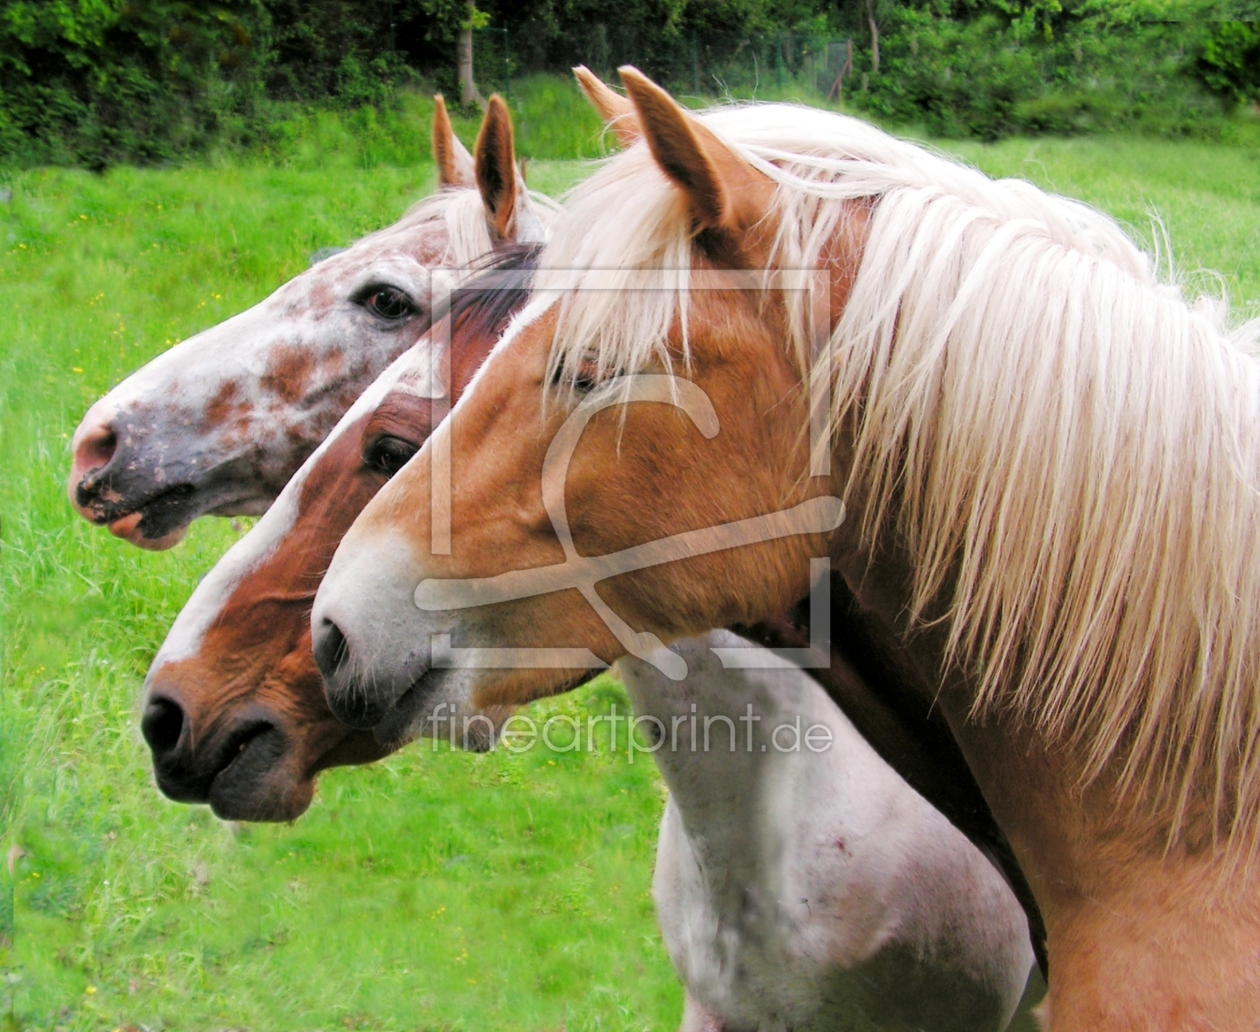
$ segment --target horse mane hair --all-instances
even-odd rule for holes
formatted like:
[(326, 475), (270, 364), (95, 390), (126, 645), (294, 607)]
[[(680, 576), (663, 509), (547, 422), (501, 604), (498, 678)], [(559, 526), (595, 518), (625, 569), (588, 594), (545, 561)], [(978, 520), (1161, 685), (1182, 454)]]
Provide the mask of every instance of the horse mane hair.
[[(452, 348), (457, 340), (482, 338), (489, 335), (498, 335), (514, 315), (528, 300), (532, 285), (531, 280), (541, 248), (539, 244), (507, 242), (469, 264), (464, 274), (473, 277), (466, 284), (453, 291), (449, 303), (450, 321), (459, 334), (452, 336)], [(434, 313), (440, 319), (441, 311)]]
[[(420, 223), (438, 220), (443, 221), (448, 237), (447, 261), (451, 267), (463, 268), (494, 249), (496, 244), (491, 235), (485, 206), (478, 190), (470, 188), (444, 188), (416, 202), (397, 223), (381, 231), (386, 233), (411, 232)], [(536, 213), (545, 230), (554, 220), (560, 205), (547, 196), (531, 191), (529, 196)]]
[[(909, 627), (944, 622), (946, 667), (964, 670), (974, 689), (973, 716), (1001, 711), (1077, 757), (1081, 788), (1105, 773), (1167, 827), (1167, 848), (1206, 834), (1248, 861), (1260, 839), (1260, 675), (1255, 644), (1260, 627), (1260, 368), (1256, 361), (1260, 321), (1227, 331), (1228, 305), (1218, 297), (1187, 301), (1179, 287), (1107, 215), (1019, 180), (992, 180), (977, 171), (838, 114), (778, 104), (722, 107), (697, 116), (739, 154), (776, 182), (777, 239), (770, 269), (780, 272), (790, 348), (806, 376), (831, 376), (831, 433), (848, 433), (855, 449), (847, 494), (863, 499), (862, 532), (867, 546), (894, 541), (912, 561)], [(580, 363), (607, 375), (671, 362), (667, 342), (681, 324), (683, 362), (687, 361), (687, 289), (694, 248), (683, 200), (640, 142), (612, 159), (570, 195), (565, 219), (542, 254), (538, 284), (558, 306), (550, 372), (571, 379)], [(829, 339), (829, 362), (810, 370), (806, 295), (790, 284), (811, 274), (855, 201), (869, 207), (867, 240), (852, 293)]]

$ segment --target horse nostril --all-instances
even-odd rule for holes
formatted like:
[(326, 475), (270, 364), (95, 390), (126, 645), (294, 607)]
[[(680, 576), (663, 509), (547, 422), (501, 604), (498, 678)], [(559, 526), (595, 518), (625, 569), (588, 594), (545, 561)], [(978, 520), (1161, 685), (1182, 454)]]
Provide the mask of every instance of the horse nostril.
[(83, 429), (76, 436), (73, 448), (73, 462), (76, 470), (85, 473), (107, 466), (116, 452), (118, 440), (115, 430), (108, 424), (100, 424), (94, 427)]
[(313, 653), (324, 682), (326, 703), (334, 716), (341, 722), (357, 729), (373, 728), (379, 723), (388, 707), (388, 703), (382, 699), (376, 689), (356, 680), (351, 645), (337, 624), (326, 617), (320, 617), (314, 630)]
[(172, 752), (177, 746), (182, 736), (184, 725), (184, 713), (181, 706), (173, 700), (163, 697), (157, 697), (150, 700), (146, 706), (141, 723), (142, 735), (154, 754), (155, 759)]
[(348, 657), (349, 647), (344, 635), (336, 624), (330, 620), (324, 619), (322, 623), (314, 649), (315, 658), (322, 675), (326, 681), (334, 677)]
[(101, 433), (81, 443), (80, 452), (89, 465), (100, 467), (107, 465), (114, 456), (117, 446), (117, 435), (111, 428), (101, 428)]
[(93, 509), (98, 504), (102, 486), (99, 476), (94, 476), (109, 467), (117, 452), (119, 441), (114, 428), (110, 421), (96, 421), (90, 412), (76, 432), (72, 444), (72, 461), (68, 487), (71, 501), (87, 519), (95, 520), (101, 515)]

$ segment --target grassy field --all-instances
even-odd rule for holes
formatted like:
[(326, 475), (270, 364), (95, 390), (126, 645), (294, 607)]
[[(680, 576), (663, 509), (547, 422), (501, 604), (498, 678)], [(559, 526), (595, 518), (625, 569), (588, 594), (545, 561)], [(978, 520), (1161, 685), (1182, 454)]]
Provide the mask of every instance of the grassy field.
[[(17, 934), (0, 956), (0, 1020), (9, 1029), (511, 1029), (669, 1029), (680, 1014), (680, 993), (656, 932), (648, 891), (656, 826), (665, 796), (651, 764), (609, 752), (471, 756), (418, 746), (372, 768), (329, 773), (310, 813), (293, 825), (235, 829), (157, 795), (136, 726), (137, 691), (148, 662), (191, 587), (240, 530), (228, 521), (204, 520), (173, 553), (145, 555), (78, 521), (63, 498), (68, 438), (85, 407), (118, 379), (164, 347), (247, 306), (303, 267), (310, 252), (390, 221), (433, 182), (417, 142), (375, 147), (359, 130), (332, 118), (295, 132), (293, 147), (276, 161), (146, 171), (0, 173), (13, 198), (0, 206), (0, 603), (3, 644), (0, 690), (0, 844), (13, 861)], [(1216, 268), (1239, 303), (1260, 297), (1260, 153), (1245, 148), (1125, 138), (955, 146), (993, 174), (1019, 175), (1098, 204), (1147, 233), (1151, 210), (1163, 216), (1184, 269)], [(546, 708), (591, 713), (626, 704), (615, 683), (606, 680)], [(531, 183), (556, 191), (583, 174), (578, 163), (533, 162)]]

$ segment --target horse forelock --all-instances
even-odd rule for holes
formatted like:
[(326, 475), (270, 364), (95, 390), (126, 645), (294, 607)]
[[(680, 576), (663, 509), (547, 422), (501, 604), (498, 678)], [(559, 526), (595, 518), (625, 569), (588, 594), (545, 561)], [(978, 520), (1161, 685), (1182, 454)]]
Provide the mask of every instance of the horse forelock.
[(397, 225), (398, 230), (405, 231), (418, 224), (430, 223), (441, 228), (447, 239), (445, 247), (445, 263), (451, 266), (462, 266), (491, 250), (493, 245), (480, 195), (477, 190), (462, 188), (447, 188), (421, 200), (407, 212)]
[[(396, 226), (400, 229), (423, 222), (440, 221), (449, 240), (448, 248), (449, 266), (462, 268), (493, 250), (495, 246), (484, 203), (478, 190), (466, 188), (445, 188), (413, 205)], [(542, 232), (547, 233), (559, 210), (559, 204), (544, 195), (532, 191), (527, 194), (532, 210), (541, 226)], [(531, 240), (521, 242), (531, 244), (540, 242)]]
[[(856, 280), (829, 342), (829, 373), (808, 368), (803, 293), (784, 290), (788, 344), (804, 375), (831, 376), (831, 434), (852, 433), (853, 461), (849, 493), (868, 499), (862, 530), (868, 545), (891, 534), (905, 543), (913, 570), (911, 621), (945, 620), (950, 630), (944, 662), (962, 667), (975, 687), (974, 712), (1003, 711), (1076, 752), (1082, 786), (1105, 773), (1167, 823), (1170, 849), (1191, 821), (1247, 859), (1260, 847), (1260, 665), (1253, 642), (1260, 627), (1260, 524), (1254, 510), (1260, 474), (1258, 324), (1227, 333), (1224, 303), (1193, 301), (1110, 218), (1074, 200), (1048, 195), (1022, 180), (996, 180), (843, 116), (781, 105), (721, 108), (698, 117), (776, 183), (777, 240), (767, 272), (815, 269), (855, 200), (871, 215)], [(680, 320), (686, 356), (687, 283), (696, 258), (681, 198), (640, 143), (610, 160), (570, 196), (567, 218), (543, 252), (538, 283), (556, 310), (550, 369), (571, 377), (590, 361), (605, 375), (666, 363)]]

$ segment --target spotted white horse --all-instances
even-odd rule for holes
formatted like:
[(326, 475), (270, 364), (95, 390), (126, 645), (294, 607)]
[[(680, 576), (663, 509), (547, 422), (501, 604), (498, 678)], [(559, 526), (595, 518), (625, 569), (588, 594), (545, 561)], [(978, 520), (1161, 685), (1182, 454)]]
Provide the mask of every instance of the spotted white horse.
[[(441, 190), (417, 203), (398, 222), (313, 265), (252, 308), (171, 348), (131, 375), (92, 406), (73, 435), (69, 499), (81, 516), (144, 549), (164, 549), (176, 544), (197, 516), (261, 514), (363, 390), (430, 326), (432, 272), (436, 268), (461, 268), (491, 250), (496, 241), (539, 242), (554, 205), (528, 190), (514, 162), (509, 177), (477, 189), (474, 159), (455, 135), (440, 96), (435, 108), (433, 140)], [(489, 117), (507, 117), (501, 103)]]

